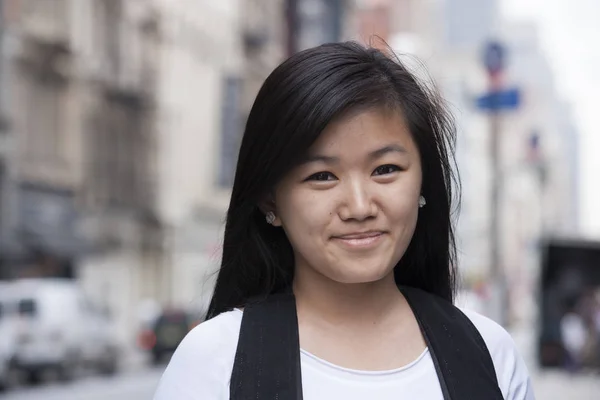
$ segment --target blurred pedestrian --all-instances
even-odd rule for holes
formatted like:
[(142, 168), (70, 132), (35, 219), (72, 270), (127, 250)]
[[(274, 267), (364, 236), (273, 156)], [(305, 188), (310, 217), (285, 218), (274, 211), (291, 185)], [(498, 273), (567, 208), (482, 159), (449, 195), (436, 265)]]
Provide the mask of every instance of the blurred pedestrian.
[(454, 308), (456, 265), (454, 234), (451, 220), (455, 129), (436, 91), (419, 82), (402, 63), (380, 51), (353, 43), (328, 44), (295, 54), (268, 76), (251, 110), (243, 137), (226, 223), (221, 267), (206, 321), (190, 333), (173, 356), (156, 393), (155, 400), (230, 399), (400, 399), (533, 399), (527, 370), (508, 333), (494, 322), (474, 312)]
[(560, 320), (560, 325), (562, 340), (565, 352), (565, 368), (568, 372), (573, 373), (578, 372), (582, 364), (583, 351), (587, 338), (587, 332), (583, 318), (576, 311), (574, 307), (570, 307)]

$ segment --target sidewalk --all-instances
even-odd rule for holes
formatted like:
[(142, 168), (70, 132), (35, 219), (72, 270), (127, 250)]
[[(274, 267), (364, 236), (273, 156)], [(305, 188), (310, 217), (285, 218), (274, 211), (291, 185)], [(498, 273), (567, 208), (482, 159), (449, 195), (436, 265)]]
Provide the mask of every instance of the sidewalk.
[(537, 366), (535, 355), (535, 351), (536, 347), (535, 342), (534, 331), (530, 328), (522, 327), (509, 330), (512, 336), (529, 369), (536, 397), (537, 400), (600, 400), (600, 373), (584, 373), (572, 376), (564, 372), (553, 370), (540, 370)]
[(600, 399), (600, 374), (584, 374), (571, 377), (567, 374), (555, 371), (542, 372), (538, 371), (532, 371), (532, 378), (536, 399), (541, 400), (556, 400), (560, 399), (577, 400), (596, 400)]

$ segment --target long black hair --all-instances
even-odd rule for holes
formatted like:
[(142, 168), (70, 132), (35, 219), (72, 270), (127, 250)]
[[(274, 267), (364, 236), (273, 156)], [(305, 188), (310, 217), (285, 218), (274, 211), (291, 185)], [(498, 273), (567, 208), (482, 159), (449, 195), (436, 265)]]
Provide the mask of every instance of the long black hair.
[(456, 253), (452, 220), (452, 190), (455, 183), (454, 156), (455, 131), (453, 121), (435, 90), (417, 80), (400, 61), (375, 48), (366, 48), (353, 42), (322, 45), (297, 53), (278, 66), (265, 81), (256, 98), (248, 118), (241, 145), (225, 228), (222, 260), (208, 312), (208, 318), (289, 287), (294, 277), (294, 260), (292, 248), (283, 230), (267, 224), (259, 206), (272, 192), (275, 186), (302, 158), (324, 129), (332, 120), (358, 108), (392, 107), (403, 114), (420, 153), (423, 173), (422, 192), (428, 204), (420, 211), (415, 231), (409, 247), (394, 269), (396, 284), (417, 287), (452, 301), (455, 289)]

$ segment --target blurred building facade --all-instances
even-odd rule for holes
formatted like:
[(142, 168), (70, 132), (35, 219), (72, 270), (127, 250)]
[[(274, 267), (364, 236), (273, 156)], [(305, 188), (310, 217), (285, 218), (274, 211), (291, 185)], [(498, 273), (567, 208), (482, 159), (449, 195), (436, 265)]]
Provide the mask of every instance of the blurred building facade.
[(219, 239), (231, 181), (231, 164), (238, 145), (243, 74), (242, 69), (241, 1), (171, 1), (156, 0), (145, 2), (114, 0), (18, 0), (3, 3), (3, 40), (0, 77), (3, 121), (0, 160), (11, 159), (10, 168), (2, 168), (1, 213), (2, 278), (12, 278), (30, 275), (79, 278), (88, 293), (113, 311), (122, 337), (129, 341), (135, 332), (138, 308), (144, 299), (154, 299), (166, 306), (188, 306), (200, 292)]
[[(249, 113), (257, 93), (268, 75), (285, 57), (289, 26), (284, 23), (289, 0), (275, 0), (269, 3), (259, 0), (248, 0), (241, 3), (241, 28), (243, 55), (243, 69), (242, 73), (243, 89), (241, 102), (242, 116), (242, 126)], [(232, 185), (232, 178), (228, 184)], [(233, 172), (229, 176), (233, 178)], [(231, 164), (235, 165), (235, 161)]]
[[(115, 224), (127, 225), (130, 215), (145, 215), (151, 209), (147, 200), (152, 198), (147, 182), (147, 146), (144, 142), (142, 124), (150, 120), (145, 115), (151, 96), (145, 92), (151, 78), (143, 71), (131, 69), (131, 62), (124, 66), (119, 53), (131, 49), (119, 48), (122, 37), (127, 37), (118, 26), (121, 10), (117, 1), (4, 1), (5, 31), (2, 86), (4, 110), (9, 120), (7, 148), (11, 160), (3, 193), (2, 277), (51, 276), (86, 279), (87, 275), (80, 267), (83, 261), (92, 254), (110, 252), (119, 247), (127, 247), (118, 235), (124, 229), (118, 229)], [(138, 231), (153, 233), (146, 225)]]
[(77, 190), (82, 179), (82, 154), (79, 150), (80, 139), (77, 116), (81, 108), (73, 96), (77, 89), (67, 13), (63, 3), (57, 1), (43, 2), (3, 1), (4, 32), (2, 92), (7, 134), (5, 144), (9, 155), (5, 175), (3, 203), (3, 256), (2, 271), (4, 276), (46, 274), (73, 277), (75, 261), (80, 248), (76, 229), (78, 220), (77, 205)]
[[(183, 1), (176, 4), (170, 1), (130, 2), (112, 0), (112, 16), (103, 21), (101, 12), (93, 12), (107, 43), (118, 46), (109, 51), (122, 76), (103, 66), (103, 74), (110, 80), (104, 85), (115, 89), (117, 97), (91, 96), (103, 104), (101, 113), (91, 118), (98, 142), (90, 142), (89, 153), (97, 152), (103, 140), (108, 146), (89, 167), (93, 172), (100, 168), (100, 175), (91, 180), (88, 202), (90, 209), (85, 227), (95, 245), (108, 243), (107, 247), (83, 259), (80, 266), (80, 277), (89, 292), (111, 301), (110, 308), (117, 312), (122, 335), (131, 339), (137, 328), (137, 314), (146, 300), (153, 300), (165, 307), (193, 307), (201, 298), (203, 285), (214, 265), (213, 255), (220, 237), (222, 217), (228, 201), (227, 190), (220, 187), (222, 133), (224, 122), (237, 121), (241, 56), (241, 39), (239, 33), (239, 1)], [(123, 197), (117, 202), (101, 195), (112, 184)], [(129, 135), (127, 141), (116, 144), (114, 135)], [(105, 126), (108, 119), (118, 126)], [(93, 48), (102, 48), (99, 42)], [(116, 162), (121, 169), (114, 170)]]
[[(229, 199), (229, 189), (233, 177), (241, 126), (241, 99), (243, 91), (243, 39), (241, 34), (242, 2), (229, 0), (221, 2), (194, 2), (196, 17), (190, 17), (190, 5), (184, 2), (179, 12), (193, 20), (199, 35), (199, 51), (182, 49), (179, 57), (177, 53), (165, 54), (163, 59), (164, 75), (162, 97), (165, 110), (172, 110), (172, 125), (164, 134), (161, 146), (166, 149), (162, 162), (162, 169), (171, 173), (163, 177), (163, 211), (173, 223), (171, 282), (172, 291), (170, 303), (181, 306), (188, 306), (193, 302), (195, 307), (204, 308), (207, 304), (206, 297), (210, 295), (212, 274), (218, 265), (224, 217)], [(181, 76), (195, 75), (194, 87)], [(168, 1), (164, 3), (164, 10), (173, 9)], [(193, 61), (184, 61), (190, 56)]]
[[(8, 226), (7, 219), (9, 215), (7, 204), (8, 200), (8, 158), (10, 157), (9, 144), (7, 138), (9, 134), (8, 118), (7, 114), (6, 105), (8, 101), (8, 94), (5, 89), (6, 87), (7, 77), (5, 61), (7, 60), (6, 53), (6, 19), (4, 7), (4, 2), (0, 0), (0, 254), (5, 254), (7, 249), (7, 244)], [(0, 255), (0, 277), (2, 277), (4, 269), (2, 267), (4, 257)]]
[(159, 190), (156, 167), (158, 146), (156, 86), (159, 72), (157, 62), (160, 42), (159, 17), (149, 3), (103, 0), (71, 2), (71, 13), (77, 38), (77, 51), (81, 84), (78, 100), (85, 111), (80, 115), (82, 140), (81, 150), (86, 155), (83, 169), (85, 177), (80, 190), (80, 201), (82, 213), (81, 231), (89, 249), (79, 260), (77, 276), (88, 293), (111, 311), (124, 338), (134, 329), (136, 305), (144, 295), (162, 296), (160, 273), (164, 267), (167, 232), (159, 214)]

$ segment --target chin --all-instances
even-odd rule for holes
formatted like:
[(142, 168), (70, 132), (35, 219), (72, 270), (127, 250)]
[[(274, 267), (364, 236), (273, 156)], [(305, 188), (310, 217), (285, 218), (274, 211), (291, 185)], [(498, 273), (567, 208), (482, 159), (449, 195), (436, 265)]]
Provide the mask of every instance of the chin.
[(333, 276), (328, 276), (334, 281), (345, 284), (359, 284), (376, 282), (382, 280), (392, 272), (394, 268), (384, 267), (378, 267), (364, 268), (364, 263), (363, 265), (353, 266), (349, 268), (347, 266), (336, 270)]

